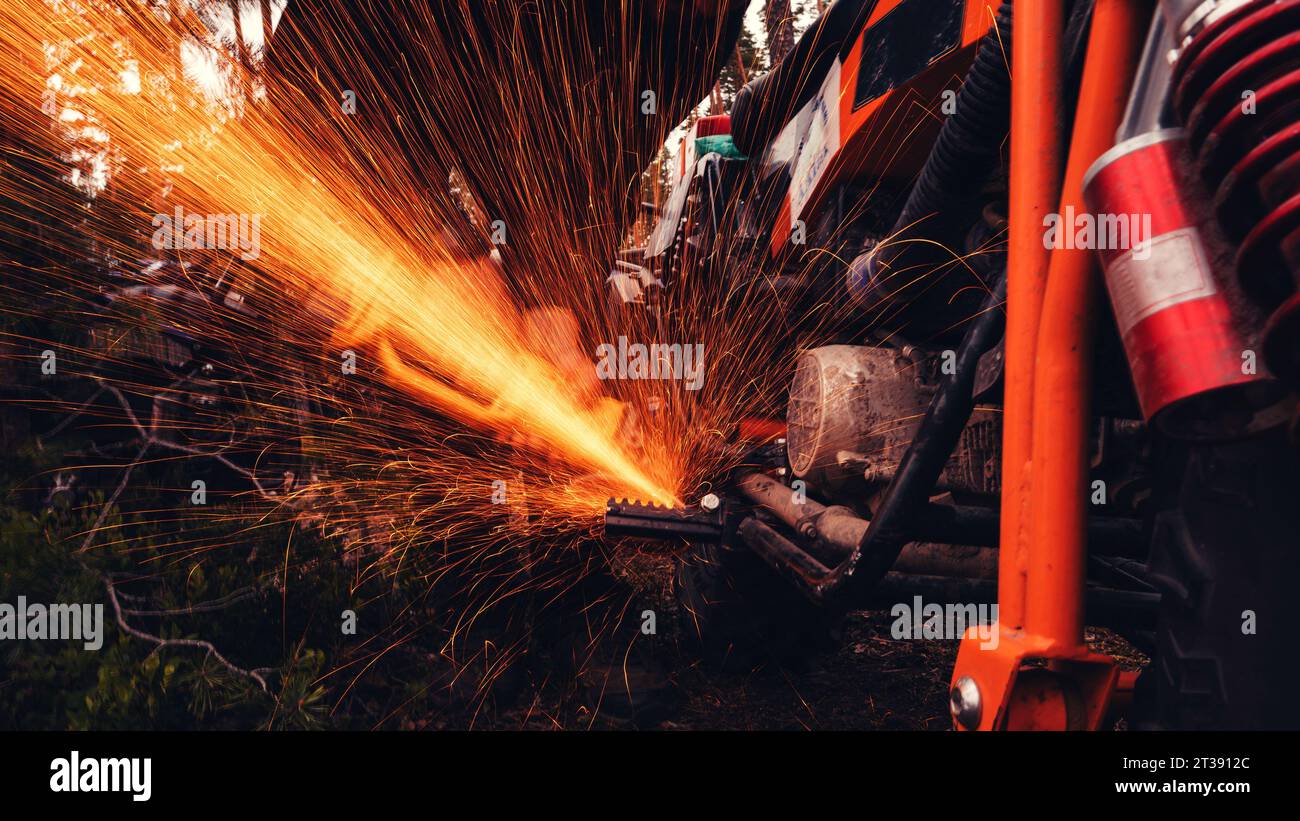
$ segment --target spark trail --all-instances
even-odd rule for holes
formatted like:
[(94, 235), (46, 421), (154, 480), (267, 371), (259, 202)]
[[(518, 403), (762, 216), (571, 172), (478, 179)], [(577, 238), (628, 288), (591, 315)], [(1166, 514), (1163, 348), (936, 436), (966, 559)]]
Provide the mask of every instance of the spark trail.
[[(638, 459), (615, 437), (620, 409), (612, 400), (585, 401), (545, 352), (531, 348), (522, 315), (508, 300), (490, 261), (457, 259), (431, 228), (439, 217), (411, 197), (394, 197), (360, 176), (353, 155), (380, 156), (392, 148), (373, 144), (359, 120), (341, 120), (343, 130), (306, 132), (303, 112), (250, 104), (214, 128), (213, 114), (219, 103), (178, 93), (147, 94), (123, 87), (123, 60), (133, 60), (138, 76), (155, 85), (175, 75), (177, 44), (203, 36), (203, 25), (181, 4), (172, 15), (141, 4), (5, 4), (0, 16), (6, 56), (0, 81), (30, 104), (76, 85), (76, 104), (94, 109), (98, 125), (132, 158), (151, 158), (175, 170), (173, 198), (192, 212), (260, 215), (261, 246), (251, 290), (308, 295), (316, 312), (331, 321), (334, 344), (375, 352), (385, 377), (441, 411), (467, 423), (501, 433), (522, 432), (543, 451), (570, 468), (606, 476), (611, 489), (668, 503), (676, 499), (680, 474), (666, 454)], [(52, 90), (44, 80), (51, 66), (35, 63), (32, 43), (42, 43), (76, 74), (61, 77)], [(408, 226), (424, 228), (422, 241), (414, 242)], [(226, 79), (244, 85), (253, 81), (236, 74)]]

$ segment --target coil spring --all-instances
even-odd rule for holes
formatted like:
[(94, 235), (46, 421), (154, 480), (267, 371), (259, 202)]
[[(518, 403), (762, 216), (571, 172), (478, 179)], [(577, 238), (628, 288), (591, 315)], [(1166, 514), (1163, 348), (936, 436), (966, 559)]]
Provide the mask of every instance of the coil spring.
[(1264, 330), (1264, 358), (1273, 373), (1300, 385), (1300, 217), (1300, 0), (1251, 0), (1229, 10), (1194, 36), (1181, 52), (1173, 74), (1173, 109), (1185, 126), (1189, 144), (1207, 186), (1214, 192), (1213, 208), (1219, 222), (1238, 247), (1235, 268), (1242, 291), (1272, 314)]

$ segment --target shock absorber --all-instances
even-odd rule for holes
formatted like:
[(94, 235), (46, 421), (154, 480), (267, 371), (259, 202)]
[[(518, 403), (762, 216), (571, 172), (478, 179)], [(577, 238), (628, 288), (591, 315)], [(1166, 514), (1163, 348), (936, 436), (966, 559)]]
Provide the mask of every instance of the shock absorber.
[(1228, 239), (1236, 244), (1235, 273), (1243, 294), (1269, 314), (1262, 340), (1263, 358), (1273, 373), (1295, 386), (1300, 385), (1300, 188), (1300, 0), (1165, 0), (1162, 7), (1178, 48), (1172, 79), (1172, 109), (1183, 125), (1199, 173), (1213, 196), (1213, 210)]
[(1251, 327), (1259, 325), (1259, 317), (1250, 317), (1231, 275), (1231, 252), (1210, 211), (1182, 128), (1170, 127), (1167, 106), (1172, 72), (1167, 57), (1172, 45), (1164, 17), (1155, 16), (1116, 145), (1099, 158), (1084, 177), (1084, 199), (1098, 225), (1129, 224), (1128, 243), (1098, 243), (1108, 291), (1144, 417), (1168, 434), (1189, 439), (1221, 439), (1244, 435), (1277, 422), (1270, 410), (1281, 394), (1280, 385), (1252, 361)]

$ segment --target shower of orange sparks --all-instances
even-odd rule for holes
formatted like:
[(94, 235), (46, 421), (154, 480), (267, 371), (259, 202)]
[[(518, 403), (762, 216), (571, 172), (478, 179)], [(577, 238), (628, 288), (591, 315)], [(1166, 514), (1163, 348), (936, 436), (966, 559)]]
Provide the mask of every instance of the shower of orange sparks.
[(355, 156), (376, 156), (392, 148), (372, 144), (363, 127), (344, 122), (347, 145), (332, 145), (293, 113), (270, 106), (247, 106), (240, 115), (212, 128), (212, 106), (172, 102), (163, 109), (153, 96), (128, 91), (112, 81), (121, 69), (124, 45), (143, 77), (166, 77), (175, 65), (177, 42), (201, 33), (201, 23), (184, 15), (160, 15), (142, 4), (5, 4), (0, 13), (4, 43), (3, 83), (33, 106), (42, 99), (44, 68), (33, 61), (33, 42), (72, 44), (61, 62), (78, 64), (78, 76), (108, 78), (78, 103), (93, 107), (104, 129), (133, 157), (152, 157), (184, 171), (176, 177), (173, 198), (193, 212), (235, 213), (261, 216), (260, 287), (310, 295), (315, 309), (334, 319), (334, 341), (340, 346), (367, 346), (376, 352), (385, 377), (453, 418), (504, 434), (521, 432), (549, 457), (605, 478), (607, 489), (580, 501), (580, 513), (590, 514), (608, 494), (621, 493), (665, 504), (676, 503), (683, 474), (671, 452), (632, 454), (616, 436), (619, 408), (574, 390), (572, 374), (558, 368), (546, 351), (530, 350), (521, 318), (498, 281), (500, 274), (487, 260), (458, 260), (431, 230), (418, 243), (404, 227), (436, 225), (436, 217), (409, 199), (393, 200), (358, 177)]

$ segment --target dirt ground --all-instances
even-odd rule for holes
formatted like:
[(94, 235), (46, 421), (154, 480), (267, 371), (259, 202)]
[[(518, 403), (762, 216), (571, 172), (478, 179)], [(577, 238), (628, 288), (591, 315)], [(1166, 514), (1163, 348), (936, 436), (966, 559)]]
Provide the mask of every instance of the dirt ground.
[[(745, 676), (710, 674), (698, 668), (687, 671), (680, 680), (687, 699), (678, 716), (659, 725), (664, 729), (745, 730), (950, 730), (951, 724), (948, 709), (948, 690), (958, 645), (957, 641), (895, 640), (889, 635), (893, 617), (886, 611), (862, 611), (849, 614), (844, 643), (837, 652), (812, 662), (807, 670), (796, 672), (765, 667)], [(1104, 629), (1087, 628), (1089, 645), (1115, 656), (1122, 669), (1137, 670), (1148, 660), (1121, 638)]]
[(697, 665), (680, 676), (685, 702), (679, 714), (661, 725), (664, 729), (845, 729), (945, 730), (949, 725), (947, 706), (948, 682), (957, 651), (957, 641), (899, 641), (889, 635), (893, 618), (885, 611), (860, 611), (848, 615), (844, 629), (844, 640), (836, 653), (811, 660), (805, 670), (793, 671), (768, 666), (744, 675), (712, 673)]
[[(889, 635), (893, 618), (888, 611), (856, 611), (847, 616), (838, 650), (808, 660), (799, 670), (769, 664), (744, 672), (720, 672), (700, 662), (685, 661), (673, 672), (675, 703), (662, 718), (634, 724), (616, 718), (612, 709), (593, 714), (582, 697), (535, 692), (530, 702), (486, 720), (482, 715), (475, 726), (508, 729), (639, 729), (674, 731), (709, 730), (887, 730), (941, 731), (950, 729), (948, 689), (958, 646), (957, 641), (897, 640)], [(1103, 629), (1087, 628), (1089, 645), (1116, 656), (1121, 669), (1139, 669), (1148, 660), (1115, 634)]]
[[(894, 640), (889, 633), (893, 618), (887, 611), (861, 611), (848, 615), (844, 642), (838, 652), (814, 661), (805, 672), (763, 669), (746, 676), (718, 676), (694, 668), (682, 677), (687, 702), (678, 716), (660, 725), (665, 729), (948, 730), (951, 726), (948, 705), (949, 684), (958, 646), (957, 641)], [(1148, 660), (1117, 635), (1103, 629), (1087, 628), (1089, 645), (1114, 655), (1122, 669), (1138, 670)]]

